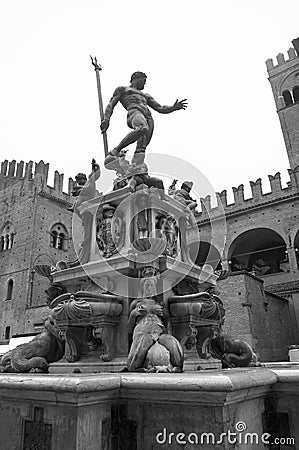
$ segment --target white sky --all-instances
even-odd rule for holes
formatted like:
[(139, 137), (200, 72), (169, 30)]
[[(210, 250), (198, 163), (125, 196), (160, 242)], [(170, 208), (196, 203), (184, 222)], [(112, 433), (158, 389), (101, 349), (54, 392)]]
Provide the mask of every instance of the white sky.
[[(0, 38), (1, 60), (0, 83), (0, 137), (1, 159), (49, 162), (52, 172), (48, 183), (53, 184), (53, 170), (59, 170), (67, 178), (81, 172), (89, 173), (91, 160), (94, 156), (101, 165), (103, 161), (103, 144), (99, 129), (100, 122), (95, 74), (88, 55), (96, 56), (104, 69), (101, 73), (104, 107), (117, 86), (129, 84), (130, 74), (138, 69), (148, 74), (146, 91), (162, 104), (171, 105), (177, 99), (188, 98), (189, 109), (162, 116), (154, 112), (155, 126), (154, 137), (147, 150), (174, 155), (183, 158), (200, 169), (217, 191), (244, 183), (246, 196), (250, 196), (249, 180), (263, 179), (266, 192), (268, 187), (268, 175), (281, 171), (284, 184), (287, 179), (288, 161), (264, 61), (291, 47), (291, 40), (299, 36), (298, 22), (299, 12), (299, 0), (185, 0), (84, 0), (0, 0)], [(108, 135), (109, 147), (114, 147), (129, 130), (126, 125), (126, 114), (119, 103), (112, 117)]]

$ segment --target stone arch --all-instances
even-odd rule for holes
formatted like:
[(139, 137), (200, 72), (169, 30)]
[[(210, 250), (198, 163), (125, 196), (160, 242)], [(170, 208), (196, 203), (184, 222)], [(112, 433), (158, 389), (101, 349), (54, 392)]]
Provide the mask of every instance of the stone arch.
[(228, 258), (230, 263), (230, 267), (232, 271), (244, 270), (253, 271), (259, 276), (275, 273), (282, 272), (288, 269), (288, 261), (286, 249), (286, 243), (279, 233), (269, 228), (256, 228), (242, 233), (229, 245)]
[(59, 250), (65, 250), (66, 248), (66, 242), (68, 239), (68, 233), (66, 227), (61, 223), (56, 223), (51, 227), (50, 234), (50, 247), (52, 247)]
[(295, 69), (295, 70), (290, 73), (289, 73), (283, 78), (281, 80), (277, 87), (277, 91), (278, 95), (282, 93), (283, 91), (287, 90), (291, 91), (294, 85), (295, 86), (296, 85), (298, 81), (297, 77), (298, 69)]
[(215, 246), (210, 243), (206, 241), (201, 241), (199, 242), (194, 242), (189, 244), (189, 249), (191, 258), (195, 264), (201, 267), (205, 264), (211, 265), (215, 269), (213, 270), (218, 270), (222, 269), (221, 255)]

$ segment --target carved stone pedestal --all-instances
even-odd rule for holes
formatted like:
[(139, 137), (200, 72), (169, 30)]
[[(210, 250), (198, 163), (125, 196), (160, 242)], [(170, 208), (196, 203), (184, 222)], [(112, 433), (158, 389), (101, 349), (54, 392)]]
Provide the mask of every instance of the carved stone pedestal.
[[(216, 368), (221, 364), (211, 364), (212, 359), (208, 361), (204, 328), (198, 334), (198, 326), (204, 327), (205, 323), (198, 323), (198, 318), (193, 310), (176, 312), (174, 304), (168, 309), (174, 288), (185, 279), (186, 285), (193, 283), (202, 291), (216, 285), (216, 277), (211, 266), (200, 267), (194, 264), (189, 251), (190, 233), (198, 237), (192, 223), (190, 210), (183, 204), (167, 196), (163, 199), (152, 190), (142, 183), (133, 195), (127, 188), (117, 190), (102, 196), (82, 202), (78, 209), (83, 220), (84, 238), (81, 247), (84, 257), (80, 259), (81, 265), (67, 267), (54, 273), (54, 281), (63, 285), (70, 292), (79, 292), (80, 296), (73, 294), (75, 300), (70, 298), (55, 306), (54, 311), (57, 326), (66, 342), (66, 353), (63, 360), (51, 365), (50, 372), (71, 372), (75, 370), (96, 372), (101, 371), (119, 371), (125, 367), (131, 344), (128, 331), (128, 320), (130, 316), (132, 302), (143, 297), (140, 281), (149, 270), (155, 279), (155, 293), (146, 294), (162, 304), (165, 311), (165, 323), (170, 311), (170, 319), (173, 331), (169, 331), (184, 345), (187, 340), (190, 347), (185, 346), (186, 370), (195, 370), (199, 364), (198, 356), (206, 361), (204, 366)], [(108, 292), (110, 306), (106, 312), (103, 292)], [(195, 359), (191, 353), (190, 341), (194, 338), (193, 344), (198, 353)], [(79, 314), (74, 316), (71, 306), (77, 307)], [(85, 336), (81, 335), (80, 327), (84, 328)], [(68, 361), (72, 362), (71, 367), (65, 367)], [(117, 304), (122, 309), (113, 311)], [(99, 314), (98, 307), (104, 308)], [(96, 301), (98, 295), (102, 300)], [(211, 321), (206, 325), (214, 325)], [(77, 331), (81, 337), (77, 339)]]
[[(109, 362), (113, 360), (116, 352), (116, 329), (119, 322), (122, 309), (122, 298), (114, 296), (81, 291), (75, 294), (65, 294), (55, 299), (52, 303), (53, 310), (52, 314), (61, 338), (65, 341), (65, 353), (63, 358), (57, 363), (53, 363), (50, 368), (51, 373), (57, 372), (56, 367), (62, 368), (66, 365), (80, 360), (80, 365), (86, 363), (89, 367), (92, 361), (93, 367), (101, 362)], [(73, 372), (75, 368), (72, 364), (69, 368), (65, 367), (63, 372)]]

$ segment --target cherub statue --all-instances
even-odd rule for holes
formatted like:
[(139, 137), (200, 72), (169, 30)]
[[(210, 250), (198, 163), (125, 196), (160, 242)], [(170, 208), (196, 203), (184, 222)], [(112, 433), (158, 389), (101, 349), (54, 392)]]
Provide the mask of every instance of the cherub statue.
[(101, 170), (99, 164), (97, 164), (95, 159), (92, 159), (92, 170), (87, 179), (86, 175), (82, 173), (77, 174), (75, 178), (76, 182), (74, 188), (72, 192), (73, 197), (78, 197), (77, 202), (71, 207), (67, 209), (75, 212), (80, 216), (78, 212), (78, 208), (83, 202), (91, 199), (100, 193), (96, 189), (96, 181), (100, 178), (101, 174)]
[(181, 186), (181, 189), (177, 190), (176, 191), (175, 186), (177, 182), (177, 180), (173, 180), (173, 181), (168, 190), (169, 195), (173, 195), (174, 199), (178, 201), (186, 206), (191, 210), (194, 211), (197, 206), (197, 201), (190, 196), (190, 192), (193, 186), (193, 182), (189, 181), (184, 181)]

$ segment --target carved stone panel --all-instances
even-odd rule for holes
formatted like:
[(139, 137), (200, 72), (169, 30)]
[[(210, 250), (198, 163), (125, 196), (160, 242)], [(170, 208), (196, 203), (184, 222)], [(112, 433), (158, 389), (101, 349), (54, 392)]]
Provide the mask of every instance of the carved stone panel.
[(52, 446), (52, 425), (44, 422), (44, 408), (38, 407), (34, 407), (32, 420), (27, 419), (23, 420), (23, 441), (22, 450), (51, 450)]

